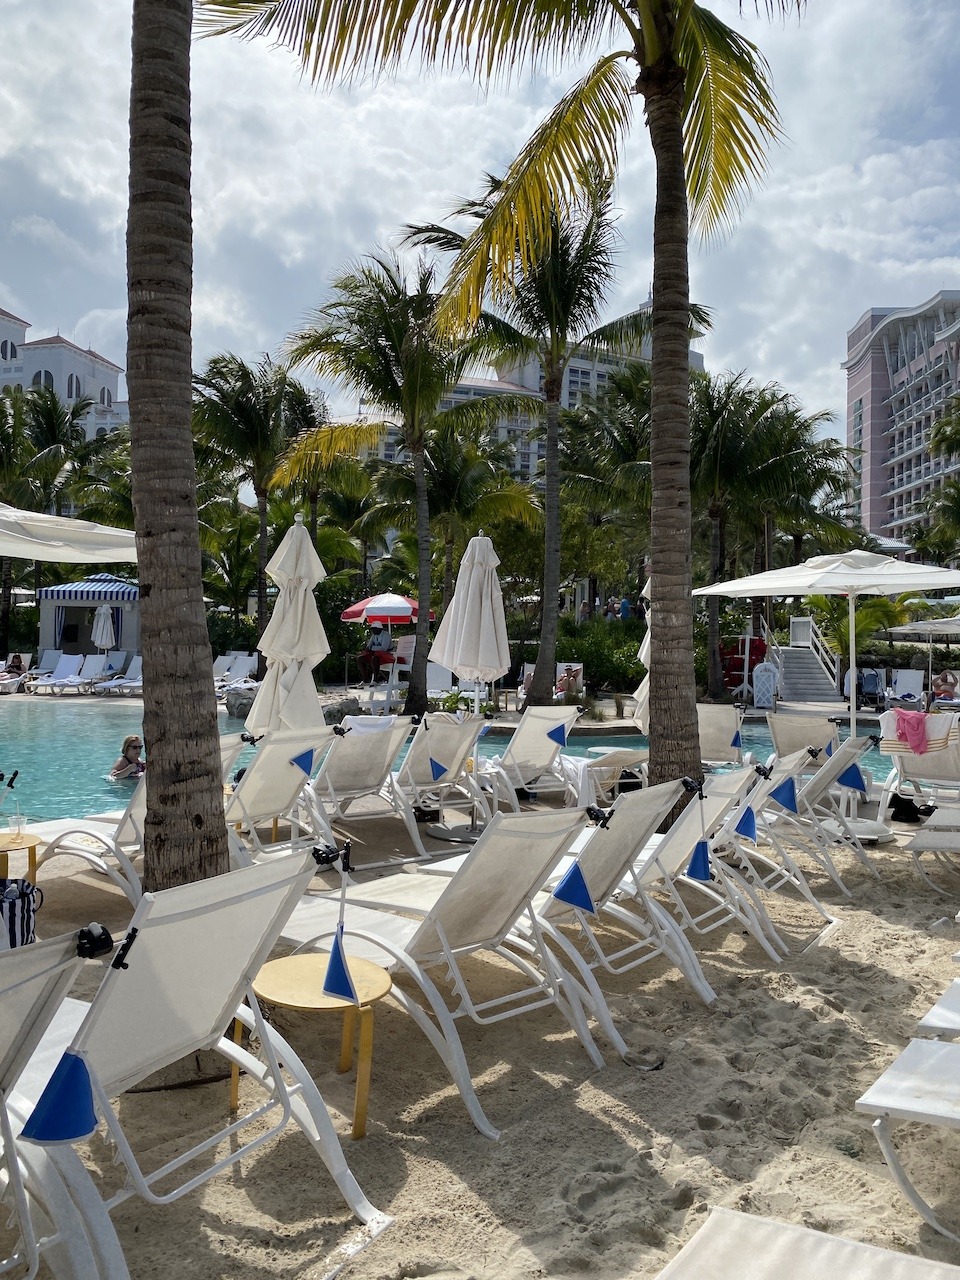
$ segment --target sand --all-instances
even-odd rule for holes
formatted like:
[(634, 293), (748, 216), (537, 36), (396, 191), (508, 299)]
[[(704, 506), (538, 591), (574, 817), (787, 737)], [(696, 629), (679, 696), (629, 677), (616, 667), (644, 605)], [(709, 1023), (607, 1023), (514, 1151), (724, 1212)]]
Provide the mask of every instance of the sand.
[[(462, 1026), (464, 1046), (483, 1106), (503, 1135), (495, 1143), (477, 1134), (444, 1068), (410, 1019), (389, 1004), (377, 1006), (374, 1072), (367, 1137), (350, 1141), (354, 1077), (336, 1073), (339, 1028), (333, 1020), (276, 1011), (270, 1016), (304, 1058), (333, 1112), (350, 1164), (371, 1201), (396, 1219), (393, 1226), (341, 1272), (345, 1280), (583, 1277), (593, 1280), (652, 1277), (696, 1230), (712, 1205), (723, 1205), (798, 1223), (883, 1246), (960, 1264), (960, 1247), (928, 1229), (895, 1190), (856, 1098), (900, 1051), (921, 1016), (954, 977), (960, 875), (937, 871), (943, 895), (923, 884), (903, 850), (889, 844), (876, 852), (880, 881), (842, 853), (837, 863), (853, 894), (848, 900), (807, 861), (811, 884), (841, 926), (815, 946), (822, 920), (794, 894), (767, 895), (770, 911), (793, 953), (778, 967), (740, 930), (723, 929), (694, 943), (719, 1002), (707, 1009), (677, 972), (660, 960), (604, 985), (617, 1024), (645, 1070), (626, 1064), (600, 1039), (607, 1066), (597, 1071), (557, 1013), (549, 1009), (490, 1027)], [(130, 1201), (113, 1215), (133, 1277), (190, 1276), (197, 1280), (322, 1276), (324, 1258), (355, 1226), (306, 1139), (294, 1129), (173, 1206), (156, 1208)], [(187, 1089), (124, 1096), (120, 1114), (146, 1164), (226, 1119), (228, 1086), (217, 1082)], [(124, 900), (100, 879), (65, 862), (46, 868), (47, 902), (42, 919), (46, 935), (95, 915), (120, 931), (127, 916)], [(949, 1223), (960, 1221), (960, 1136), (910, 1128), (898, 1130), (907, 1166)], [(109, 1150), (95, 1138), (83, 1154), (105, 1185), (115, 1185)], [(494, 965), (476, 969), (492, 991), (503, 978)]]

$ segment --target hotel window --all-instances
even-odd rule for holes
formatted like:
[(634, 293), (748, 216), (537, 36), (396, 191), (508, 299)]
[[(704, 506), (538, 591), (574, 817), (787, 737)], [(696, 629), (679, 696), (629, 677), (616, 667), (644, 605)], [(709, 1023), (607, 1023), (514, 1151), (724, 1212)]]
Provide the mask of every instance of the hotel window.
[(32, 380), (32, 386), (38, 387), (42, 386), (52, 390), (54, 387), (54, 379), (52, 373), (47, 370), (43, 370), (34, 374)]

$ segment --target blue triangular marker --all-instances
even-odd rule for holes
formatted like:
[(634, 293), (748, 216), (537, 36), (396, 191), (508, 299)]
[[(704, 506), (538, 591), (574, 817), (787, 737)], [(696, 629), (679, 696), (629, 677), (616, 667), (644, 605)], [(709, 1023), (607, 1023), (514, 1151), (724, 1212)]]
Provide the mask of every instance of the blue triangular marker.
[(834, 750), (832, 741), (828, 741), (826, 745), (826, 754), (828, 758), (832, 756)]
[(553, 890), (552, 897), (571, 906), (579, 908), (591, 914), (596, 914), (596, 907), (588, 888), (579, 863), (574, 862)]
[(738, 750), (742, 748), (742, 740), (739, 728), (735, 733), (730, 745), (733, 748)]
[(40, 1144), (52, 1144), (67, 1143), (90, 1136), (96, 1130), (97, 1124), (88, 1069), (84, 1060), (79, 1054), (65, 1051), (42, 1093), (21, 1134), (25, 1140)]
[(690, 860), (686, 874), (689, 878), (705, 882), (711, 879), (710, 869), (709, 846), (707, 840), (699, 840), (696, 845)]
[(430, 757), (429, 762), (433, 781), (438, 781), (447, 771), (447, 767)]
[(862, 772), (857, 763), (851, 763), (837, 779), (838, 784), (866, 795), (868, 788)]
[(550, 730), (546, 733), (549, 739), (557, 743), (562, 747), (566, 745), (566, 730), (565, 726), (561, 724)]
[(308, 778), (311, 775), (313, 766), (314, 756), (314, 752), (311, 747), (299, 755), (291, 759), (290, 763), (300, 768)]
[(322, 988), (323, 993), (359, 1004), (358, 997), (347, 966), (343, 950), (343, 924), (340, 923), (334, 938), (328, 965)]
[(757, 836), (756, 816), (752, 806), (746, 805), (735, 827), (735, 832), (751, 841), (756, 844)]
[(492, 727), (488, 724), (484, 724), (484, 726), (482, 727), (478, 736), (481, 737), (486, 736), (490, 731)]
[(793, 777), (788, 777), (770, 792), (770, 798), (792, 813), (798, 813), (796, 786)]

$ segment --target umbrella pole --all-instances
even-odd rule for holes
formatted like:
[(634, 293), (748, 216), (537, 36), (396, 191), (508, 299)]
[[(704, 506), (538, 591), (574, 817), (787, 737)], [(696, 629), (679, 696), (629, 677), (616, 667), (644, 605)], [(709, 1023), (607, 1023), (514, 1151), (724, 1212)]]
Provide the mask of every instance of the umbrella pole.
[(856, 616), (856, 595), (853, 591), (848, 596), (849, 655), (850, 687), (851, 696), (850, 707), (850, 736), (856, 739), (857, 733), (857, 665), (855, 620)]

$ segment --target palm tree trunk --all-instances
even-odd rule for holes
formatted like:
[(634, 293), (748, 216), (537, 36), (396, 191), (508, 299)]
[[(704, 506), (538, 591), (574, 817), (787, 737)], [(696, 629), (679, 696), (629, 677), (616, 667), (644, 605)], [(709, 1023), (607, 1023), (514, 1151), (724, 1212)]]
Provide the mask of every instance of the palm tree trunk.
[(426, 671), (429, 642), (432, 548), (429, 506), (424, 454), (422, 446), (411, 449), (411, 459), (415, 479), (417, 511), (418, 571), (418, 588), (419, 610), (416, 628), (416, 643), (403, 714), (420, 715), (427, 711)]
[(556, 676), (556, 653), (558, 622), (560, 571), (559, 420), (562, 368), (545, 368), (546, 423), (544, 473), (544, 557), (541, 611), (540, 643), (533, 677), (527, 699), (533, 705), (548, 705), (552, 703)]
[(191, 306), (192, 266), (190, 108), (191, 0), (134, 0), (130, 121), (130, 195), (127, 235), (128, 277), (128, 337), (127, 370), (131, 423), (131, 463), (139, 572), (144, 684), (144, 731), (149, 752), (143, 887), (154, 890), (228, 871), (229, 862), (222, 793), (216, 700), (211, 675), (212, 660), (203, 605), (191, 411)]
[(686, 775), (702, 777), (696, 710), (692, 608), (689, 391), (689, 332), (688, 217), (682, 134), (683, 72), (669, 61), (643, 70), (637, 89), (643, 95), (657, 175), (653, 244), (654, 254), (652, 316), (651, 413), (651, 469), (652, 489), (650, 554), (652, 574), (650, 702), (650, 784)]

